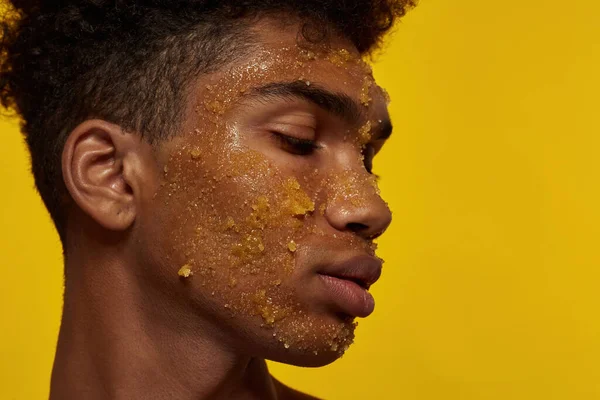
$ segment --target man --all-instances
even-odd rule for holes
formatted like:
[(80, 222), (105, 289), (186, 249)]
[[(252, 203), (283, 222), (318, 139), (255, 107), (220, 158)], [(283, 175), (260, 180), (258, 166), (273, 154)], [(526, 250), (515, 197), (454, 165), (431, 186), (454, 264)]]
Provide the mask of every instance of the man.
[(370, 165), (391, 131), (385, 92), (375, 84), (369, 66), (362, 59), (376, 48), (382, 36), (413, 3), (409, 1), (64, 1), (12, 1), (16, 12), (6, 16), (1, 75), (3, 104), (21, 114), (37, 186), (61, 236), (65, 257), (64, 309), (51, 386), (52, 399), (284, 399), (311, 398), (281, 384), (269, 375), (264, 359), (305, 366), (323, 366), (339, 358), (353, 341), (356, 317), (366, 317), (373, 311), (374, 301), (368, 290), (381, 273), (381, 261), (375, 256), (373, 240), (389, 226), (391, 214), (380, 196)]

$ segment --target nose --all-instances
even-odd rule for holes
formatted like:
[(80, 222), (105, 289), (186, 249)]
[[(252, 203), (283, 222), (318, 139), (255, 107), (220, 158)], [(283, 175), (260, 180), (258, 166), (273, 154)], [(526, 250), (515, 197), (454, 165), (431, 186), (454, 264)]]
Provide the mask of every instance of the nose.
[(340, 231), (350, 231), (366, 239), (373, 239), (381, 235), (387, 229), (391, 222), (392, 218), (391, 212), (387, 204), (380, 196), (377, 190), (372, 185), (366, 184), (362, 184), (352, 189), (346, 186), (342, 195), (335, 192), (325, 209), (325, 216), (331, 226)]

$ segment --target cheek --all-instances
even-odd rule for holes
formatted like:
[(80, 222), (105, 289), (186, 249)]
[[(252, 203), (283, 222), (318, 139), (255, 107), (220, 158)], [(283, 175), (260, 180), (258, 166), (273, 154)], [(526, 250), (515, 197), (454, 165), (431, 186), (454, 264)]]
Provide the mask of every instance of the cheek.
[(168, 267), (172, 272), (184, 268), (181, 272), (204, 286), (210, 286), (212, 295), (222, 298), (233, 312), (254, 313), (263, 316), (265, 324), (271, 324), (286, 313), (287, 306), (275, 307), (275, 304), (292, 303), (278, 289), (293, 272), (296, 247), (305, 231), (315, 206), (312, 200), (295, 178), (284, 176), (260, 153), (197, 141), (196, 143), (182, 146), (171, 159), (165, 173), (165, 183), (158, 196), (166, 201), (171, 221), (170, 244), (172, 265)]

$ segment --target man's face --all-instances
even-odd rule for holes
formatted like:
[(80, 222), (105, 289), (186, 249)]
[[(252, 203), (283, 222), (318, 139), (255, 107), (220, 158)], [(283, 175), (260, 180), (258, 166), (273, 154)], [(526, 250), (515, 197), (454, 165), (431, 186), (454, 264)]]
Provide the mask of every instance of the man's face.
[(259, 50), (232, 66), (198, 80), (191, 89), (188, 111), (181, 134), (157, 149), (162, 183), (153, 200), (145, 205), (138, 219), (144, 261), (158, 271), (156, 282), (173, 292), (187, 312), (214, 326), (237, 352), (294, 364), (323, 365), (339, 357), (353, 340), (354, 318), (370, 315), (375, 302), (365, 289), (380, 276), (380, 260), (375, 257), (372, 240), (386, 229), (392, 216), (378, 193), (375, 177), (369, 171), (373, 156), (381, 147), (390, 130), (385, 94), (375, 85), (370, 70), (351, 45), (342, 40), (331, 40), (328, 45), (297, 45), (297, 31), (284, 31), (267, 24), (258, 29), (261, 38)]

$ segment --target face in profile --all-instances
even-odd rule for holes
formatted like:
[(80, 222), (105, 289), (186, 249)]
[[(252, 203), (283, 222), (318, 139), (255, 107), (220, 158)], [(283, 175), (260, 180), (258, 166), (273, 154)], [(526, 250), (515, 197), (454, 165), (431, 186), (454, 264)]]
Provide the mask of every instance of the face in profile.
[(382, 263), (375, 255), (374, 239), (385, 231), (392, 217), (379, 193), (375, 176), (371, 172), (372, 160), (391, 131), (385, 94), (374, 82), (370, 69), (351, 45), (342, 40), (331, 40), (326, 44), (298, 44), (296, 35), (271, 28), (261, 31), (260, 45), (251, 55), (212, 74), (200, 77), (190, 88), (188, 105), (180, 134), (157, 148), (160, 187), (152, 200), (144, 204), (135, 227), (140, 233), (139, 249), (150, 273), (151, 284), (161, 286), (176, 299), (185, 317), (214, 327), (220, 339), (240, 353), (301, 365), (320, 366), (339, 358), (353, 341), (356, 317), (366, 317), (373, 311), (374, 301), (367, 289), (379, 278)]

